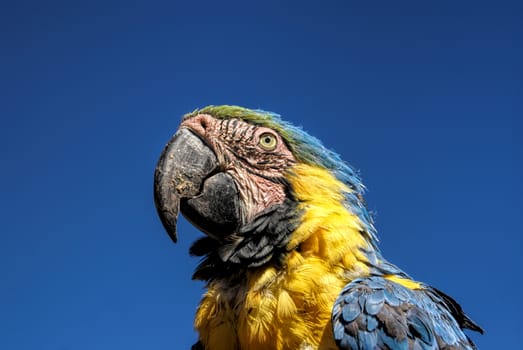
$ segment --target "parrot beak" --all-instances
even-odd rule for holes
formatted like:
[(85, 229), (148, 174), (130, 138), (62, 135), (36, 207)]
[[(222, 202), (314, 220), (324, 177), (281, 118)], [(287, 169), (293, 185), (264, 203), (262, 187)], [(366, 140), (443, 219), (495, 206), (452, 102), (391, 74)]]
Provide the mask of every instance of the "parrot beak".
[(232, 178), (229, 174), (219, 171), (219, 163), (214, 151), (204, 143), (201, 138), (187, 128), (180, 128), (163, 150), (157, 165), (154, 178), (154, 192), (155, 204), (162, 223), (172, 240), (176, 243), (177, 239), (176, 225), (179, 211), (194, 225), (210, 236), (218, 239), (234, 232), (239, 226), (240, 216), (238, 191)]

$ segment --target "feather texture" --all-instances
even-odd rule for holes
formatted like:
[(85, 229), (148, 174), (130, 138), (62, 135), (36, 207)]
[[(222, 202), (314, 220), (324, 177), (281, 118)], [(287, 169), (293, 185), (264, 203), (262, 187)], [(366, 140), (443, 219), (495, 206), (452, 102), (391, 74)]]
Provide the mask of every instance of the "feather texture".
[(365, 278), (358, 278), (346, 285), (335, 302), (332, 318), (335, 340), (341, 350), (360, 349), (387, 349), (396, 350), (419, 349), (476, 349), (470, 341), (463, 333), (460, 324), (453, 316), (447, 300), (443, 298), (432, 288), (419, 284), (416, 289), (411, 289), (413, 281), (403, 280), (403, 285), (396, 276), (389, 278), (381, 276), (373, 276)]

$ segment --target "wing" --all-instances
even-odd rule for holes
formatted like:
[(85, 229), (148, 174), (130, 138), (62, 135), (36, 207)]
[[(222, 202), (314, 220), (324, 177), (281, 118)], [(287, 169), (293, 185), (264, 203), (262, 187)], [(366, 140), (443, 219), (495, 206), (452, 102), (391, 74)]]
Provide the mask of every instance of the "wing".
[(345, 286), (335, 303), (332, 314), (333, 331), (336, 343), (340, 350), (388, 349), (392, 350), (467, 349), (474, 350), (475, 346), (462, 331), (445, 302), (436, 291), (430, 288), (418, 290), (411, 290), (397, 283), (377, 276), (354, 280)]

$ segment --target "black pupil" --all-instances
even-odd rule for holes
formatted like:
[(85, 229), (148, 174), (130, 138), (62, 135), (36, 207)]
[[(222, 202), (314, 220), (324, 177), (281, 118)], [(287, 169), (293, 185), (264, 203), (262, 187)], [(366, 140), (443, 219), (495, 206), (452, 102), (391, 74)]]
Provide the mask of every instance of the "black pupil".
[(267, 136), (266, 138), (265, 136), (264, 142), (268, 144), (269, 143), (271, 142), (271, 138)]

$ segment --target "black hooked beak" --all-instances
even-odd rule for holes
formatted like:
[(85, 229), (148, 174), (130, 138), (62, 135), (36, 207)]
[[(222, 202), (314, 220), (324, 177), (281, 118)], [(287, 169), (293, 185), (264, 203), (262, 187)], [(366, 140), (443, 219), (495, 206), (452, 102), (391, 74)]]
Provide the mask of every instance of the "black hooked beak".
[(177, 240), (176, 228), (178, 213), (181, 207), (181, 212), (191, 223), (210, 236), (216, 239), (222, 238), (236, 231), (240, 222), (239, 198), (237, 189), (232, 177), (227, 173), (219, 172), (219, 164), (215, 153), (195, 134), (187, 128), (180, 128), (163, 150), (157, 165), (154, 178), (154, 197), (157, 210), (164, 227), (175, 244)]

